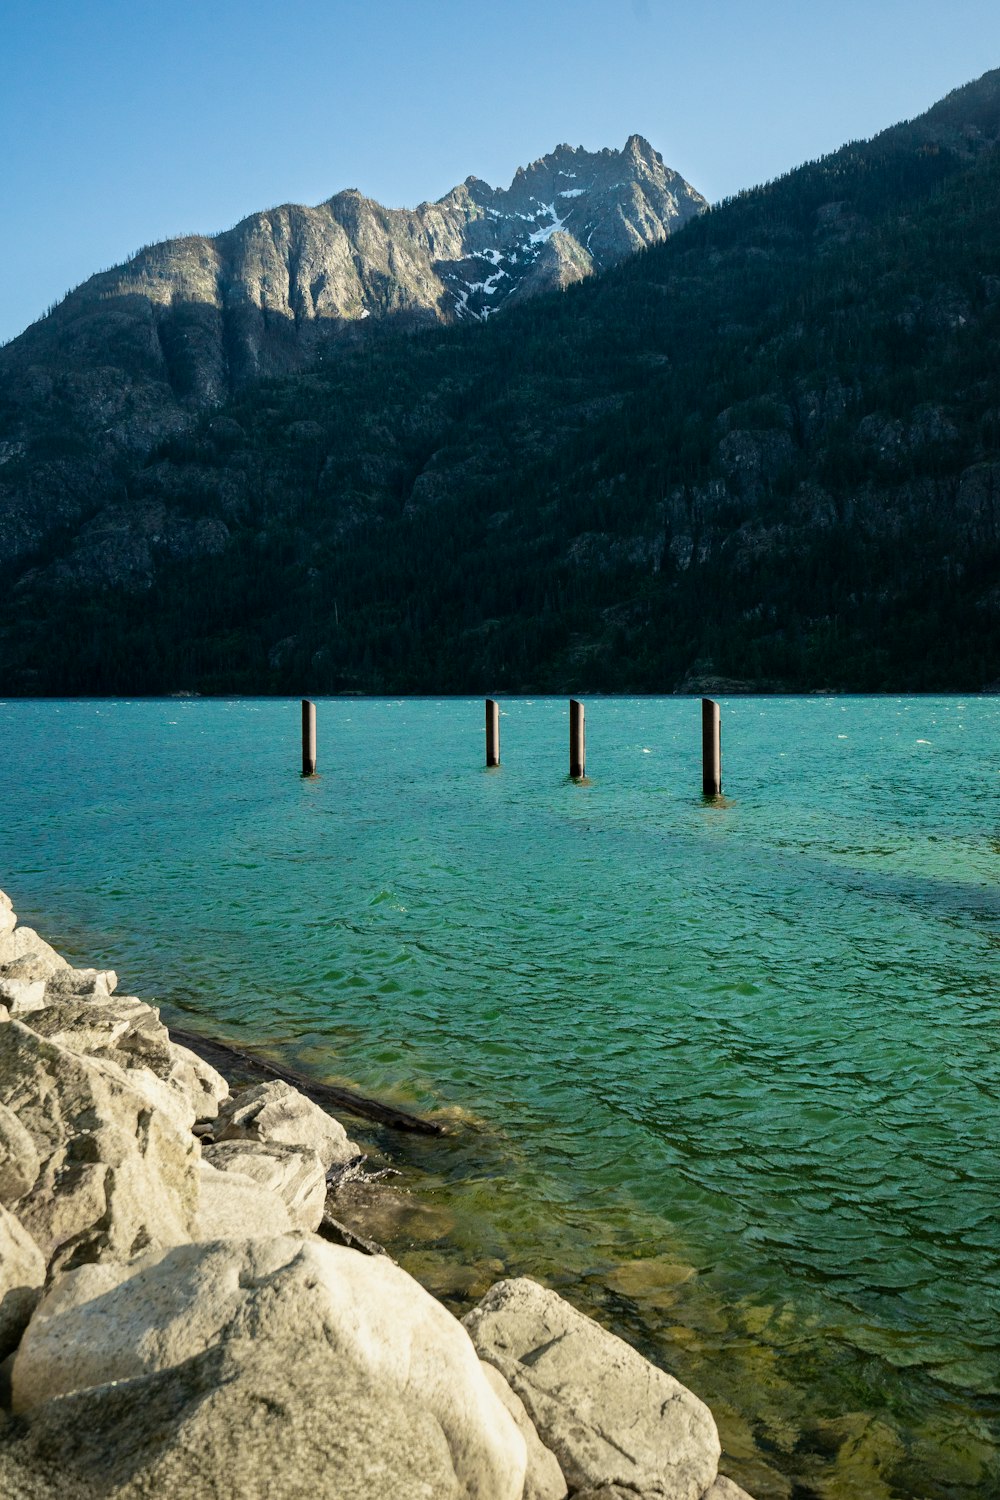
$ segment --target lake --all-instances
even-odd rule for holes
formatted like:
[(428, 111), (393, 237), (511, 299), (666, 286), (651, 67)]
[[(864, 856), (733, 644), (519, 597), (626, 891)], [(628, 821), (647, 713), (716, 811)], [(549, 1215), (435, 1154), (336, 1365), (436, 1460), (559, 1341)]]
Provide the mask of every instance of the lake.
[(454, 1306), (503, 1273), (543, 1278), (673, 1371), (711, 1404), (724, 1439), (724, 1469), (762, 1500), (947, 1500), (1000, 1493), (1000, 985), (1000, 698), (724, 698), (724, 801), (702, 801), (698, 700), (595, 698), (587, 701), (587, 782), (569, 782), (567, 700), (503, 701), (500, 768), (483, 768), (483, 700), (319, 700), (319, 776), (299, 778), (299, 702), (271, 700), (9, 701), (0, 704), (4, 796), (0, 878), (21, 918), (77, 962), (118, 968), (122, 990), (160, 1003), (166, 1019), (256, 1047), (305, 1071), (455, 1118), (458, 1132), (446, 1141), (393, 1143), (415, 1206), (392, 1252)]

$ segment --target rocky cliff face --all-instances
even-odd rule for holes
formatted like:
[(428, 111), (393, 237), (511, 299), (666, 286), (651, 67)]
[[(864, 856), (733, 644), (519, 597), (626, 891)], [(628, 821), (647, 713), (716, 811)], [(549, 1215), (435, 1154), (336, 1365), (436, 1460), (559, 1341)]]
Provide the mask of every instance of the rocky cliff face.
[(487, 319), (510, 302), (581, 279), (668, 235), (707, 204), (640, 136), (631, 136), (622, 150), (591, 152), (565, 145), (518, 172), (506, 191), (471, 177), (440, 200), (411, 209), (387, 209), (351, 188), (314, 207), (287, 205), (251, 216), (221, 235), (171, 240), (145, 248), (128, 263), (91, 278), (0, 354), (0, 372), (38, 379), (57, 364), (61, 375), (75, 371), (78, 397), (86, 403), (109, 384), (100, 374), (117, 367), (131, 385), (160, 387), (122, 422), (114, 410), (110, 428), (133, 447), (170, 397), (195, 406), (218, 403), (248, 379), (289, 373), (312, 361), (331, 337), (357, 335), (365, 323), (391, 320), (401, 327)]

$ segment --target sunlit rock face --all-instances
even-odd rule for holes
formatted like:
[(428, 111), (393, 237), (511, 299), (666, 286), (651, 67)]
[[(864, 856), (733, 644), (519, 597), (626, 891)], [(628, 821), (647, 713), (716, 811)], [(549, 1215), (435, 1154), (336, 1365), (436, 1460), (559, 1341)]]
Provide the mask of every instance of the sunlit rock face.
[(123, 407), (106, 389), (100, 368), (119, 367), (140, 380), (161, 382), (175, 398), (200, 404), (218, 402), (245, 379), (291, 371), (312, 359), (330, 335), (358, 334), (366, 322), (391, 319), (405, 327), (468, 320), (484, 321), (511, 300), (572, 283), (660, 240), (707, 206), (704, 199), (642, 138), (633, 134), (622, 149), (593, 152), (564, 145), (517, 172), (509, 189), (497, 189), (472, 175), (439, 200), (411, 209), (388, 209), (350, 188), (315, 206), (287, 205), (255, 214), (215, 237), (191, 236), (148, 246), (125, 264), (92, 277), (9, 347), (0, 364), (33, 365), (36, 380), (58, 348), (63, 371), (88, 369), (87, 393), (124, 437), (139, 436), (153, 414), (146, 400)]

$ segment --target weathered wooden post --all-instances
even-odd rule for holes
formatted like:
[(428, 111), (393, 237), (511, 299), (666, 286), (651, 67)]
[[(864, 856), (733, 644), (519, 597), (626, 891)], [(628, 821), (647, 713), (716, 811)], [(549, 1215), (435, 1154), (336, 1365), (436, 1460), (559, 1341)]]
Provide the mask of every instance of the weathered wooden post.
[(497, 701), (488, 698), (485, 703), (486, 723), (486, 764), (488, 768), (498, 766), (500, 762), (499, 709)]
[(721, 715), (718, 703), (708, 698), (702, 698), (703, 794), (708, 797), (720, 796), (722, 792), (721, 764)]
[(585, 716), (584, 705), (576, 699), (570, 699), (570, 778), (579, 780), (585, 777)]
[(316, 724), (316, 707), (314, 701), (302, 699), (301, 703), (302, 717), (302, 777), (315, 776), (317, 759)]

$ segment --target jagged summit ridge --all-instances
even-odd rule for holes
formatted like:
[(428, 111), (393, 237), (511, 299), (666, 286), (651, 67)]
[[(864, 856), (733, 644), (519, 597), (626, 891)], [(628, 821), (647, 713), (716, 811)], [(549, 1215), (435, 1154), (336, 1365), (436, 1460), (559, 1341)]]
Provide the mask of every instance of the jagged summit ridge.
[[(473, 176), (462, 187), (486, 219), (469, 220), (469, 250), (464, 262), (442, 272), (453, 298), (455, 317), (486, 319), (510, 300), (536, 291), (569, 284), (665, 237), (706, 206), (704, 199), (640, 136), (633, 133), (620, 151), (606, 148), (594, 153), (565, 143), (515, 173), (509, 189), (498, 189)], [(458, 204), (463, 190), (457, 189), (440, 202)], [(476, 259), (486, 274), (476, 275)]]
[(486, 319), (510, 302), (581, 279), (662, 238), (705, 207), (705, 201), (639, 136), (631, 136), (623, 149), (592, 152), (566, 145), (518, 170), (506, 190), (471, 177), (438, 200), (410, 209), (388, 209), (351, 187), (314, 206), (287, 204), (251, 215), (221, 235), (183, 237), (148, 246), (124, 265), (92, 277), (5, 350), (7, 365), (29, 358), (34, 367), (57, 359), (62, 370), (120, 363), (123, 353), (130, 376), (165, 381), (174, 397), (198, 405), (218, 403), (249, 378), (290, 373), (314, 359), (328, 338), (360, 336), (364, 323), (391, 320), (402, 327)]

